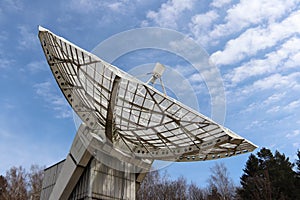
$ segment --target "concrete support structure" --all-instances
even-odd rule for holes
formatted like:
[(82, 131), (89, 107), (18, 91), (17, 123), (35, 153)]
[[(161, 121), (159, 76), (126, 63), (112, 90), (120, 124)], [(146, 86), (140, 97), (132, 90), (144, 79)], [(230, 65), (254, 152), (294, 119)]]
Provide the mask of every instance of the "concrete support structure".
[[(86, 131), (86, 127), (83, 123), (80, 127), (74, 140), (69, 154), (66, 159), (46, 169), (42, 188), (41, 200), (64, 200), (68, 199), (72, 200), (107, 199), (126, 199), (134, 200), (139, 186), (146, 174), (143, 170), (148, 171), (152, 164), (150, 164), (148, 169), (140, 170), (136, 170), (134, 174), (132, 168), (137, 168), (130, 163), (120, 160), (114, 156), (110, 156), (109, 154), (100, 154), (103, 156), (103, 160), (109, 160), (110, 164), (108, 166), (93, 157), (88, 150), (89, 148), (84, 145), (80, 136), (82, 134)], [(114, 166), (113, 168), (109, 166)]]
[[(138, 189), (141, 182), (146, 174), (137, 174), (124, 171), (120, 171), (109, 167), (92, 158), (83, 172), (79, 179), (75, 184), (70, 193), (65, 191), (70, 191), (70, 187), (64, 191), (64, 194), (68, 193), (69, 196), (65, 196), (57, 199), (81, 200), (85, 200), (112, 199), (123, 199), (134, 200), (136, 197), (136, 193)], [(66, 161), (62, 161), (50, 167), (45, 170), (45, 177), (43, 183), (43, 188), (41, 196), (41, 200), (46, 200), (52, 198), (54, 198), (53, 193), (57, 197), (54, 190), (59, 183), (56, 182), (59, 175), (63, 174), (62, 168)]]

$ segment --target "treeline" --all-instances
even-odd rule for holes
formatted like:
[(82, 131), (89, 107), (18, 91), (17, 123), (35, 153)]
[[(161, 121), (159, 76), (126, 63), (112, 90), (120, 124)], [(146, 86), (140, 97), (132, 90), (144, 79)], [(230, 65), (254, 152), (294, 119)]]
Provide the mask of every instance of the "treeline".
[[(216, 163), (211, 169), (211, 173), (208, 181), (208, 185), (204, 188), (199, 186), (194, 183), (187, 183), (187, 180), (182, 176), (175, 180), (171, 180), (167, 173), (162, 174), (157, 171), (149, 172), (141, 185), (137, 195), (137, 200), (163, 200), (173, 199), (184, 200), (276, 200), (293, 200), (300, 199), (300, 151), (296, 152), (298, 157), (294, 164), (289, 158), (277, 151), (273, 154), (269, 149), (263, 148), (256, 154), (251, 154), (246, 163), (243, 174), (240, 178), (240, 186), (235, 186), (231, 178), (225, 165), (221, 163)], [(7, 171), (5, 176), (0, 175), (0, 200), (36, 200), (40, 199), (40, 194), (42, 186), (43, 174), (43, 168), (33, 164), (28, 172), (22, 167), (13, 167)]]
[(138, 200), (172, 199), (185, 200), (293, 200), (300, 199), (300, 151), (297, 152), (298, 159), (293, 164), (286, 155), (279, 153), (277, 150), (274, 155), (269, 149), (263, 148), (255, 155), (251, 154), (246, 163), (243, 174), (240, 179), (241, 186), (234, 186), (232, 179), (229, 176), (227, 168), (222, 164), (216, 163), (214, 167), (211, 168), (211, 174), (208, 181), (209, 185), (205, 188), (202, 188), (193, 183), (188, 184), (185, 178), (181, 177), (176, 180), (170, 180), (167, 175), (162, 176), (156, 171), (148, 173), (139, 190), (137, 196)]
[(39, 200), (42, 186), (43, 174), (44, 167), (41, 167), (37, 165), (32, 165), (28, 173), (22, 166), (17, 167), (13, 167), (6, 172), (6, 176), (4, 176), (0, 175), (0, 200)]
[(227, 169), (223, 163), (216, 163), (211, 169), (211, 174), (209, 180), (209, 186), (206, 188), (201, 188), (194, 183), (188, 184), (186, 179), (182, 176), (175, 180), (170, 179), (167, 173), (161, 175), (156, 171), (149, 172), (141, 185), (137, 195), (137, 200), (158, 200), (162, 199), (167, 200), (167, 199), (190, 200), (199, 200), (206, 199), (210, 200), (223, 199), (233, 199), (235, 194), (235, 188), (232, 180), (229, 176)]

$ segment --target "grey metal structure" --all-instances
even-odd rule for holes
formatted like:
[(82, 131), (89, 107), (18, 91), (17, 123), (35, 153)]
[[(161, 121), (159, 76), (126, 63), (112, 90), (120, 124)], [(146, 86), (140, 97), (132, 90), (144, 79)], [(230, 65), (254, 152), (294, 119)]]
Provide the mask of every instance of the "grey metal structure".
[[(82, 143), (76, 135), (70, 153), (65, 160), (58, 163), (46, 169), (43, 182), (41, 196), (41, 200), (56, 199), (72, 200), (85, 199), (135, 199), (136, 192), (146, 173), (133, 173), (129, 170), (133, 165), (130, 163), (126, 163), (108, 155), (102, 159), (109, 159), (114, 166), (118, 166), (121, 170), (111, 168), (100, 162), (91, 156), (88, 151), (83, 151), (80, 153), (73, 151), (77, 149), (82, 149), (77, 145)], [(79, 155), (85, 155), (81, 157), (88, 162), (78, 162), (72, 155), (78, 156)], [(83, 128), (81, 125), (81, 131)]]
[[(39, 26), (39, 36), (47, 61), (60, 88), (69, 103), (83, 122), (78, 131), (69, 154), (63, 166), (50, 195), (50, 199), (68, 199), (85, 169), (93, 158), (98, 158), (105, 166), (113, 166), (114, 170), (121, 171), (125, 169), (141, 176), (135, 176), (135, 181), (140, 182), (154, 160), (161, 160), (181, 162), (210, 160), (232, 156), (252, 151), (257, 147), (255, 145), (196, 111), (167, 96), (146, 83), (142, 82), (103, 60), (43, 28)], [(160, 78), (161, 74), (157, 74), (149, 82), (154, 82), (156, 78)], [(116, 159), (116, 163), (112, 164), (111, 159)], [(104, 158), (109, 155), (109, 159)], [(114, 196), (109, 198), (118, 198)]]

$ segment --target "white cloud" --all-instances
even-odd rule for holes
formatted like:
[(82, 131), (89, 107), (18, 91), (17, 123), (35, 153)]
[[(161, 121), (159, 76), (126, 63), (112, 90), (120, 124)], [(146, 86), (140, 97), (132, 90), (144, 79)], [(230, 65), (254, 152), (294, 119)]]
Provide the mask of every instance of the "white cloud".
[(40, 60), (42, 61), (33, 61), (29, 63), (26, 65), (26, 69), (24, 70), (29, 70), (29, 72), (34, 73), (39, 73), (37, 72), (48, 70), (49, 66), (48, 68), (46, 61), (44, 60)]
[(59, 118), (67, 118), (72, 117), (72, 112), (67, 102), (63, 97), (56, 94), (52, 89), (54, 86), (49, 82), (42, 82), (44, 83), (39, 83), (34, 85), (35, 90), (37, 94), (38, 95), (43, 98), (46, 103), (51, 105), (51, 107), (56, 113), (56, 117)]
[(37, 47), (39, 43), (38, 41), (38, 37), (37, 37), (36, 33), (31, 32), (29, 28), (30, 27), (24, 26), (26, 25), (22, 25), (18, 27), (18, 28), (20, 32), (19, 47), (21, 49), (33, 49)]
[[(204, 81), (202, 76), (199, 71), (194, 69), (193, 67), (183, 66), (178, 66), (178, 65), (174, 67), (174, 70), (177, 71), (178, 74), (182, 75), (191, 86), (194, 91), (195, 94), (205, 94), (208, 92)], [(182, 88), (181, 85), (180, 88)]]
[(299, 67), (300, 59), (300, 52), (295, 54), (291, 56), (290, 57), (288, 61), (287, 61), (285, 66), (288, 68), (294, 68)]
[(2, 43), (8, 39), (8, 33), (4, 31), (1, 31), (0, 34), (0, 69), (6, 69), (13, 65), (15, 62), (15, 60), (10, 58), (7, 56), (7, 52), (5, 50), (5, 45)]
[(1, 58), (1, 54), (0, 57), (0, 69), (7, 69), (12, 66), (15, 62), (15, 60), (6, 58)]
[(175, 69), (173, 70), (179, 71), (177, 72), (183, 76), (187, 76), (192, 74), (195, 73), (195, 69), (191, 67), (179, 65), (177, 65), (171, 68)]
[(276, 67), (276, 65), (269, 62), (273, 62), (276, 60), (264, 59), (260, 59), (258, 60), (252, 60), (249, 62), (241, 66), (234, 69), (233, 71), (226, 75), (226, 79), (227, 79), (234, 85), (250, 77), (260, 75), (267, 73), (269, 73), (275, 71)]
[(300, 130), (295, 130), (291, 133), (289, 133), (285, 136), (288, 138), (290, 138), (297, 137), (299, 134), (300, 136)]
[(289, 98), (289, 97), (286, 92), (277, 92), (279, 93), (272, 94), (264, 100), (261, 98), (262, 99), (253, 100), (254, 102), (247, 106), (248, 107), (241, 112), (244, 113), (248, 113), (266, 110), (266, 113), (275, 113), (281, 111), (287, 111), (287, 109), (283, 109), (282, 102)]
[[(290, 97), (287, 92), (275, 92), (277, 93), (273, 93), (268, 97), (264, 100), (261, 98), (253, 99), (251, 103), (244, 109), (243, 108), (242, 113), (249, 113), (253, 112), (253, 113), (257, 112), (266, 111), (266, 113), (276, 113), (280, 111), (284, 111), (284, 112), (288, 111), (288, 112), (292, 110), (288, 109), (290, 103), (287, 103), (285, 106), (284, 103), (290, 99)], [(239, 92), (238, 91), (236, 95), (235, 93), (236, 98), (233, 99), (234, 104), (236, 104), (236, 102), (235, 102), (240, 95), (241, 97), (241, 93)], [(242, 95), (243, 97), (241, 98), (248, 98), (247, 96)], [(296, 103), (292, 103), (290, 106), (294, 104)]]
[(251, 129), (265, 126), (267, 123), (267, 121), (263, 120), (255, 120), (253, 121), (248, 125), (244, 128), (247, 130)]
[(300, 60), (300, 38), (294, 37), (288, 40), (280, 46), (277, 50), (265, 55), (264, 59), (253, 59), (239, 67), (235, 68), (233, 71), (226, 75), (226, 78), (235, 85), (242, 81), (246, 79), (254, 76), (263, 75), (269, 73), (273, 73), (281, 70), (278, 68), (285, 68), (283, 67), (291, 68), (297, 66)]
[[(8, 33), (7, 32), (2, 30), (0, 33), (0, 46), (2, 46), (2, 41), (4, 41), (8, 39)], [(1, 8), (0, 10), (0, 17), (1, 15)]]
[(263, 79), (257, 81), (253, 83), (253, 89), (258, 89), (262, 90), (271, 89), (286, 89), (291, 88), (289, 89), (298, 88), (300, 83), (298, 81), (300, 76), (300, 72), (296, 72), (288, 75), (274, 74), (267, 77)]
[(202, 76), (198, 73), (193, 73), (195, 74), (192, 74), (189, 78), (190, 81), (195, 83), (199, 83), (203, 82), (203, 80)]
[[(12, 110), (13, 110), (19, 106), (15, 104), (12, 98), (8, 98), (4, 97), (0, 100), (0, 108), (2, 111), (3, 114), (5, 111), (12, 112)], [(0, 116), (0, 120), (2, 120), (1, 118)], [(0, 125), (1, 127), (1, 123)]]
[[(295, 142), (294, 144), (293, 142), (293, 147), (297, 148), (298, 149), (299, 149), (300, 143), (300, 142)], [(294, 158), (297, 159), (299, 158), (295, 155)]]
[(276, 113), (280, 111), (281, 110), (282, 110), (280, 106), (274, 106), (272, 107), (265, 112), (268, 113)]
[(226, 23), (217, 25), (214, 29), (210, 34), (211, 39), (216, 39), (240, 31), (244, 28), (255, 25), (263, 23), (272, 23), (280, 18), (288, 12), (295, 6), (296, 2), (295, 0), (276, 0), (272, 1), (266, 0), (254, 0), (250, 1), (246, 0), (242, 0), (237, 4), (227, 11), (227, 15), (225, 18)]
[(81, 13), (88, 13), (97, 9), (100, 7), (101, 7), (101, 1), (93, 0), (78, 0), (80, 1), (75, 0), (71, 0), (70, 4), (69, 5), (71, 8), (72, 9)]
[(114, 11), (119, 11), (123, 5), (121, 2), (114, 2), (116, 3), (109, 4), (108, 7), (109, 8)]
[(190, 25), (192, 30), (194, 30), (196, 31), (192, 31), (196, 34), (194, 35), (198, 35), (197, 31), (201, 31), (201, 29), (207, 30), (209, 28), (213, 25), (213, 23), (219, 16), (216, 11), (212, 10), (211, 10), (208, 12), (203, 14), (199, 14), (195, 15), (191, 18), (191, 23)]
[[(294, 72), (289, 74), (285, 75), (278, 73), (272, 74), (263, 78), (257, 80), (247, 85), (236, 87), (238, 88), (228, 88), (231, 90), (227, 90), (227, 96), (232, 97), (227, 101), (233, 104), (237, 104), (235, 103), (243, 104), (243, 101), (251, 101), (249, 102), (257, 101), (253, 107), (257, 110), (258, 108), (263, 110), (268, 109), (266, 106), (273, 106), (273, 108), (269, 109), (269, 112), (275, 112), (280, 109), (282, 105), (276, 108), (276, 100), (279, 105), (280, 99), (294, 99), (294, 96), (298, 94), (300, 90), (300, 72)], [(264, 101), (260, 96), (262, 92), (270, 95)], [(276, 95), (272, 97), (272, 94), (278, 94), (277, 98)]]
[(242, 60), (246, 57), (255, 55), (259, 50), (263, 50), (267, 48), (272, 47), (281, 41), (295, 34), (300, 34), (300, 26), (299, 22), (300, 16), (300, 11), (296, 11), (288, 17), (282, 21), (278, 23), (271, 23), (268, 27), (258, 26), (257, 27), (248, 29), (238, 37), (229, 41), (226, 45), (224, 50), (216, 52), (211, 56), (215, 63), (219, 65), (223, 65), (232, 64)]
[(136, 3), (136, 1), (120, 0), (122, 1), (108, 1), (88, 0), (70, 0), (70, 2), (68, 6), (73, 10), (79, 13), (85, 14), (89, 14), (91, 12), (99, 12), (99, 11), (103, 12), (107, 10), (120, 13), (124, 13), (130, 9), (130, 7)]
[(219, 17), (218, 13), (214, 10), (212, 10), (208, 12), (207, 13), (194, 15), (191, 19), (191, 21), (189, 24), (189, 26), (190, 30), (195, 37), (197, 41), (206, 46), (211, 40), (208, 33), (212, 27), (214, 23)]
[(22, 0), (3, 0), (0, 5), (2, 5), (0, 6), (6, 9), (4, 10), (13, 11), (21, 11), (23, 8), (24, 7), (23, 2)]
[(221, 8), (222, 7), (229, 4), (230, 2), (231, 4), (231, 0), (214, 0), (210, 5), (217, 8)]
[(280, 112), (281, 113), (294, 113), (299, 109), (300, 105), (300, 100), (294, 100), (289, 102), (284, 105), (278, 105), (274, 106), (267, 110), (267, 113), (274, 113), (272, 114)]
[(270, 96), (265, 100), (264, 100), (262, 104), (265, 105), (273, 104), (276, 103), (281, 100), (285, 97), (286, 97), (286, 92), (281, 92), (283, 93), (277, 93), (273, 94)]
[[(153, 21), (157, 24), (162, 27), (175, 28), (177, 27), (177, 22), (179, 18), (179, 17), (183, 12), (188, 10), (192, 10), (195, 0), (169, 0), (165, 3), (163, 3), (158, 11), (150, 11), (146, 14), (148, 19)], [(147, 22), (143, 22), (143, 24), (147, 24)]]
[(294, 101), (293, 101), (286, 105), (283, 109), (285, 110), (292, 111), (296, 111), (294, 110), (300, 107), (300, 100), (296, 100)]
[(290, 102), (285, 105), (280, 106), (278, 105), (271, 108), (267, 110), (267, 113), (275, 113), (279, 112), (290, 113), (294, 113), (296, 109), (297, 110), (300, 106), (300, 100), (295, 100)]

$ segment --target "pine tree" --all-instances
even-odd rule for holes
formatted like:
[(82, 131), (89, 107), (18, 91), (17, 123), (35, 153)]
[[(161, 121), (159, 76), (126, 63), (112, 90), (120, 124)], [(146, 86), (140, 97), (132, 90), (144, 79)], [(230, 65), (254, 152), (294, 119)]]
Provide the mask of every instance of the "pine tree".
[(299, 179), (300, 177), (300, 150), (298, 150), (297, 155), (298, 159), (296, 161), (296, 169), (297, 171), (296, 172), (298, 176)]
[(295, 183), (297, 190), (297, 199), (300, 199), (300, 150), (298, 150), (297, 155), (298, 158), (295, 163), (296, 167), (296, 185)]
[(244, 199), (263, 199), (267, 200), (276, 199), (297, 199), (296, 184), (295, 177), (295, 173), (293, 170), (293, 165), (285, 155), (280, 153), (276, 151), (274, 156), (269, 149), (263, 148), (257, 153), (257, 158), (255, 155), (251, 154), (246, 164), (244, 171), (244, 173), (241, 178), (241, 183), (242, 187), (237, 191), (239, 198)]
[(259, 173), (259, 161), (257, 157), (255, 155), (251, 154), (249, 157), (248, 161), (246, 162), (246, 166), (244, 170), (244, 173), (241, 178), (241, 182), (242, 188), (238, 189), (238, 196), (242, 199), (248, 200), (249, 199), (257, 200), (261, 199), (263, 195), (259, 189), (260, 188), (261, 188)]

